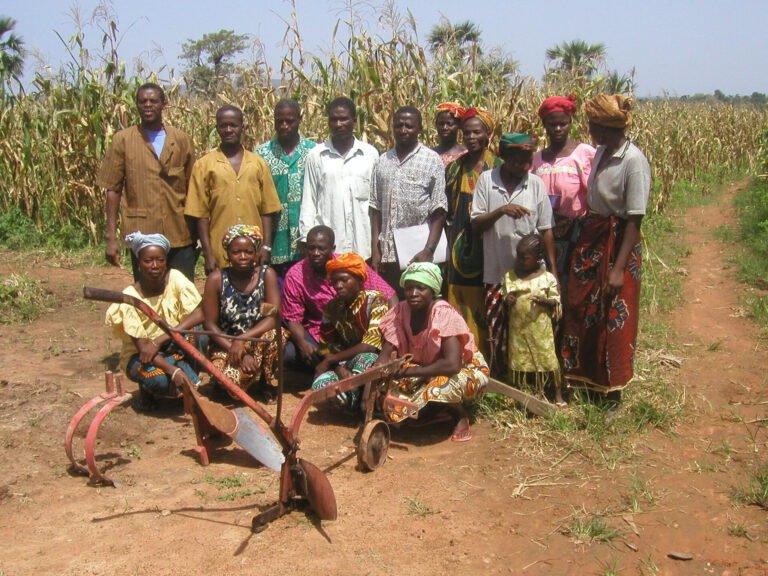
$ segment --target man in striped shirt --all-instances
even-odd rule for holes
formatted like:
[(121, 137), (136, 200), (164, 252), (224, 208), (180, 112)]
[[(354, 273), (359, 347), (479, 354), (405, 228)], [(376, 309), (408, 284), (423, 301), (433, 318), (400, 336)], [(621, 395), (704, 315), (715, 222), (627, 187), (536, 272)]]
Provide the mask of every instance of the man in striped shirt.
[[(167, 259), (169, 267), (178, 269), (193, 281), (196, 256), (194, 245), (195, 238), (184, 214), (188, 183), (194, 161), (193, 143), (187, 134), (173, 127), (164, 124), (162, 115), (166, 102), (165, 92), (158, 84), (147, 83), (139, 87), (136, 94), (136, 103), (141, 123), (116, 133), (102, 163), (97, 179), (97, 185), (106, 189), (106, 260), (116, 266), (120, 265), (120, 243), (117, 237), (118, 209), (120, 213), (121, 236), (138, 231), (145, 233), (163, 233), (172, 245)], [(133, 276), (137, 279), (139, 271), (136, 258), (132, 253)]]

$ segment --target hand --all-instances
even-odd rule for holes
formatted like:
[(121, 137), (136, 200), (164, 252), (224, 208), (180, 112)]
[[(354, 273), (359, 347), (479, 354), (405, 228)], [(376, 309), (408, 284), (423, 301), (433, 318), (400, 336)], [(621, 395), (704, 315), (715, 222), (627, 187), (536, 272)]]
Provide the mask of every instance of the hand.
[(411, 262), (433, 262), (433, 252), (425, 247), (412, 258)]
[(317, 347), (308, 342), (304, 341), (297, 346), (301, 358), (304, 363), (311, 366), (317, 363), (320, 359), (317, 351)]
[(214, 270), (218, 269), (218, 264), (213, 254), (211, 252), (210, 254), (206, 253), (204, 257), (204, 267), (206, 276), (211, 274)]
[[(182, 390), (184, 386), (189, 386), (191, 389), (196, 387), (189, 378), (187, 374), (181, 369), (177, 370), (179, 371), (175, 371), (175, 375), (170, 376), (171, 383), (172, 383), (176, 390), (174, 391), (177, 393)], [(172, 396), (175, 392), (170, 390)]]
[(607, 282), (604, 288), (607, 294), (614, 297), (624, 285), (624, 272), (623, 267), (621, 268), (614, 266), (610, 271), (608, 275)]
[(150, 364), (159, 351), (159, 348), (152, 339), (141, 339), (138, 340), (139, 354), (139, 359), (142, 364)]
[(381, 253), (377, 242), (376, 245), (373, 247), (371, 259), (371, 266), (378, 274), (381, 270)]
[(506, 215), (516, 219), (524, 217), (530, 214), (530, 211), (526, 208), (522, 206), (515, 204), (505, 204), (499, 208), (499, 209), (503, 215)]
[(256, 361), (254, 355), (250, 353), (247, 353), (243, 355), (240, 366), (241, 370), (252, 375), (258, 371), (258, 366)]
[(351, 371), (346, 368), (346, 367), (341, 365), (337, 365), (335, 369), (336, 374), (340, 377), (339, 378), (343, 380), (343, 379), (351, 377), (352, 375)]
[(227, 358), (227, 362), (234, 367), (240, 367), (242, 359), (245, 354), (245, 348), (244, 341), (240, 340), (232, 340), (229, 349)]
[(258, 264), (261, 265), (269, 264), (271, 259), (271, 250), (266, 249), (266, 247), (262, 246), (259, 253), (258, 260)]
[(120, 248), (119, 244), (115, 238), (110, 238), (112, 239), (107, 239), (105, 251), (105, 257), (107, 262), (114, 266), (120, 267)]
[(505, 303), (509, 306), (514, 306), (516, 303), (517, 298), (516, 294), (512, 293), (510, 293), (506, 295), (505, 299)]

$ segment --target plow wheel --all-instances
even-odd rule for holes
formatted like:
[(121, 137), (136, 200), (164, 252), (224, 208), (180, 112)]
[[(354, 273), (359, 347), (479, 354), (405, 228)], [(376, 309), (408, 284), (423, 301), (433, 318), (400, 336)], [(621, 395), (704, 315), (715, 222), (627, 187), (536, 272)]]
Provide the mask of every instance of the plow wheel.
[(373, 471), (382, 465), (386, 460), (390, 439), (390, 432), (388, 424), (381, 420), (372, 420), (365, 425), (361, 435), (357, 450), (358, 462), (362, 470), (367, 471)]

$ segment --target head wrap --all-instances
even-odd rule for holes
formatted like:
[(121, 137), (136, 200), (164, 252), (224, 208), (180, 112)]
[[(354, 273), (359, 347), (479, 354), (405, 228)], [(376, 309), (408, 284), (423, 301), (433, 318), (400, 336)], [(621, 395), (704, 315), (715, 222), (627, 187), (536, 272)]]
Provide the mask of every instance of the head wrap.
[(489, 134), (489, 135), (494, 131), (495, 121), (488, 111), (482, 108), (472, 107), (465, 111), (461, 118), (462, 122), (471, 118), (478, 118), (484, 125)]
[(326, 271), (329, 276), (336, 272), (340, 271), (349, 273), (358, 277), (364, 282), (366, 281), (368, 276), (367, 269), (364, 259), (355, 252), (340, 254), (340, 255), (326, 262)]
[(411, 262), (402, 274), (400, 280), (400, 287), (405, 288), (406, 281), (413, 281), (424, 285), (432, 289), (436, 297), (439, 297), (443, 280), (440, 269), (436, 264), (429, 262)]
[(137, 257), (144, 248), (151, 246), (157, 246), (163, 249), (167, 254), (170, 249), (170, 241), (162, 234), (144, 234), (139, 231), (126, 235), (125, 240), (130, 246), (132, 252)]
[(461, 119), (465, 112), (465, 108), (456, 102), (444, 102), (437, 105), (435, 109), (436, 114), (439, 114), (443, 112), (448, 112), (452, 116), (457, 119)]
[(585, 103), (584, 109), (590, 122), (600, 125), (615, 128), (625, 128), (632, 123), (632, 117), (630, 111), (632, 104), (631, 98), (619, 94), (611, 95), (599, 94)]
[(576, 96), (570, 95), (566, 97), (558, 96), (552, 96), (545, 99), (540, 106), (538, 110), (539, 117), (543, 120), (548, 115), (554, 112), (563, 112), (572, 118), (576, 110), (575, 97)]
[(253, 244), (255, 249), (259, 249), (261, 245), (263, 237), (260, 228), (254, 225), (238, 224), (230, 227), (225, 234), (222, 240), (222, 244), (225, 250), (227, 250), (230, 244), (236, 239), (242, 237), (249, 239)]
[(538, 139), (523, 133), (505, 133), (507, 134), (502, 134), (499, 145), (501, 150), (520, 149), (530, 151), (536, 150), (538, 143)]

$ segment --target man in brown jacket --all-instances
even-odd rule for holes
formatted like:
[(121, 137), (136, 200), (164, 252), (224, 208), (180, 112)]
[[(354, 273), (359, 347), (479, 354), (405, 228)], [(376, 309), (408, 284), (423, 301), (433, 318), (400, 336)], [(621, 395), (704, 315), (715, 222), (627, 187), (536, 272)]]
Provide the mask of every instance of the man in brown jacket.
[[(164, 125), (162, 115), (166, 102), (165, 92), (158, 84), (147, 83), (138, 88), (136, 95), (136, 102), (141, 121), (139, 125), (122, 130), (115, 134), (110, 148), (107, 152), (97, 178), (97, 184), (106, 189), (106, 260), (116, 266), (120, 265), (120, 243), (117, 237), (117, 217), (119, 208), (122, 237), (138, 230), (144, 233), (163, 233), (172, 245), (167, 259), (169, 267), (178, 269), (193, 281), (196, 257), (195, 238), (184, 216), (187, 188), (194, 161), (193, 143), (187, 134), (171, 126)], [(137, 258), (131, 254), (134, 279), (138, 274)]]

